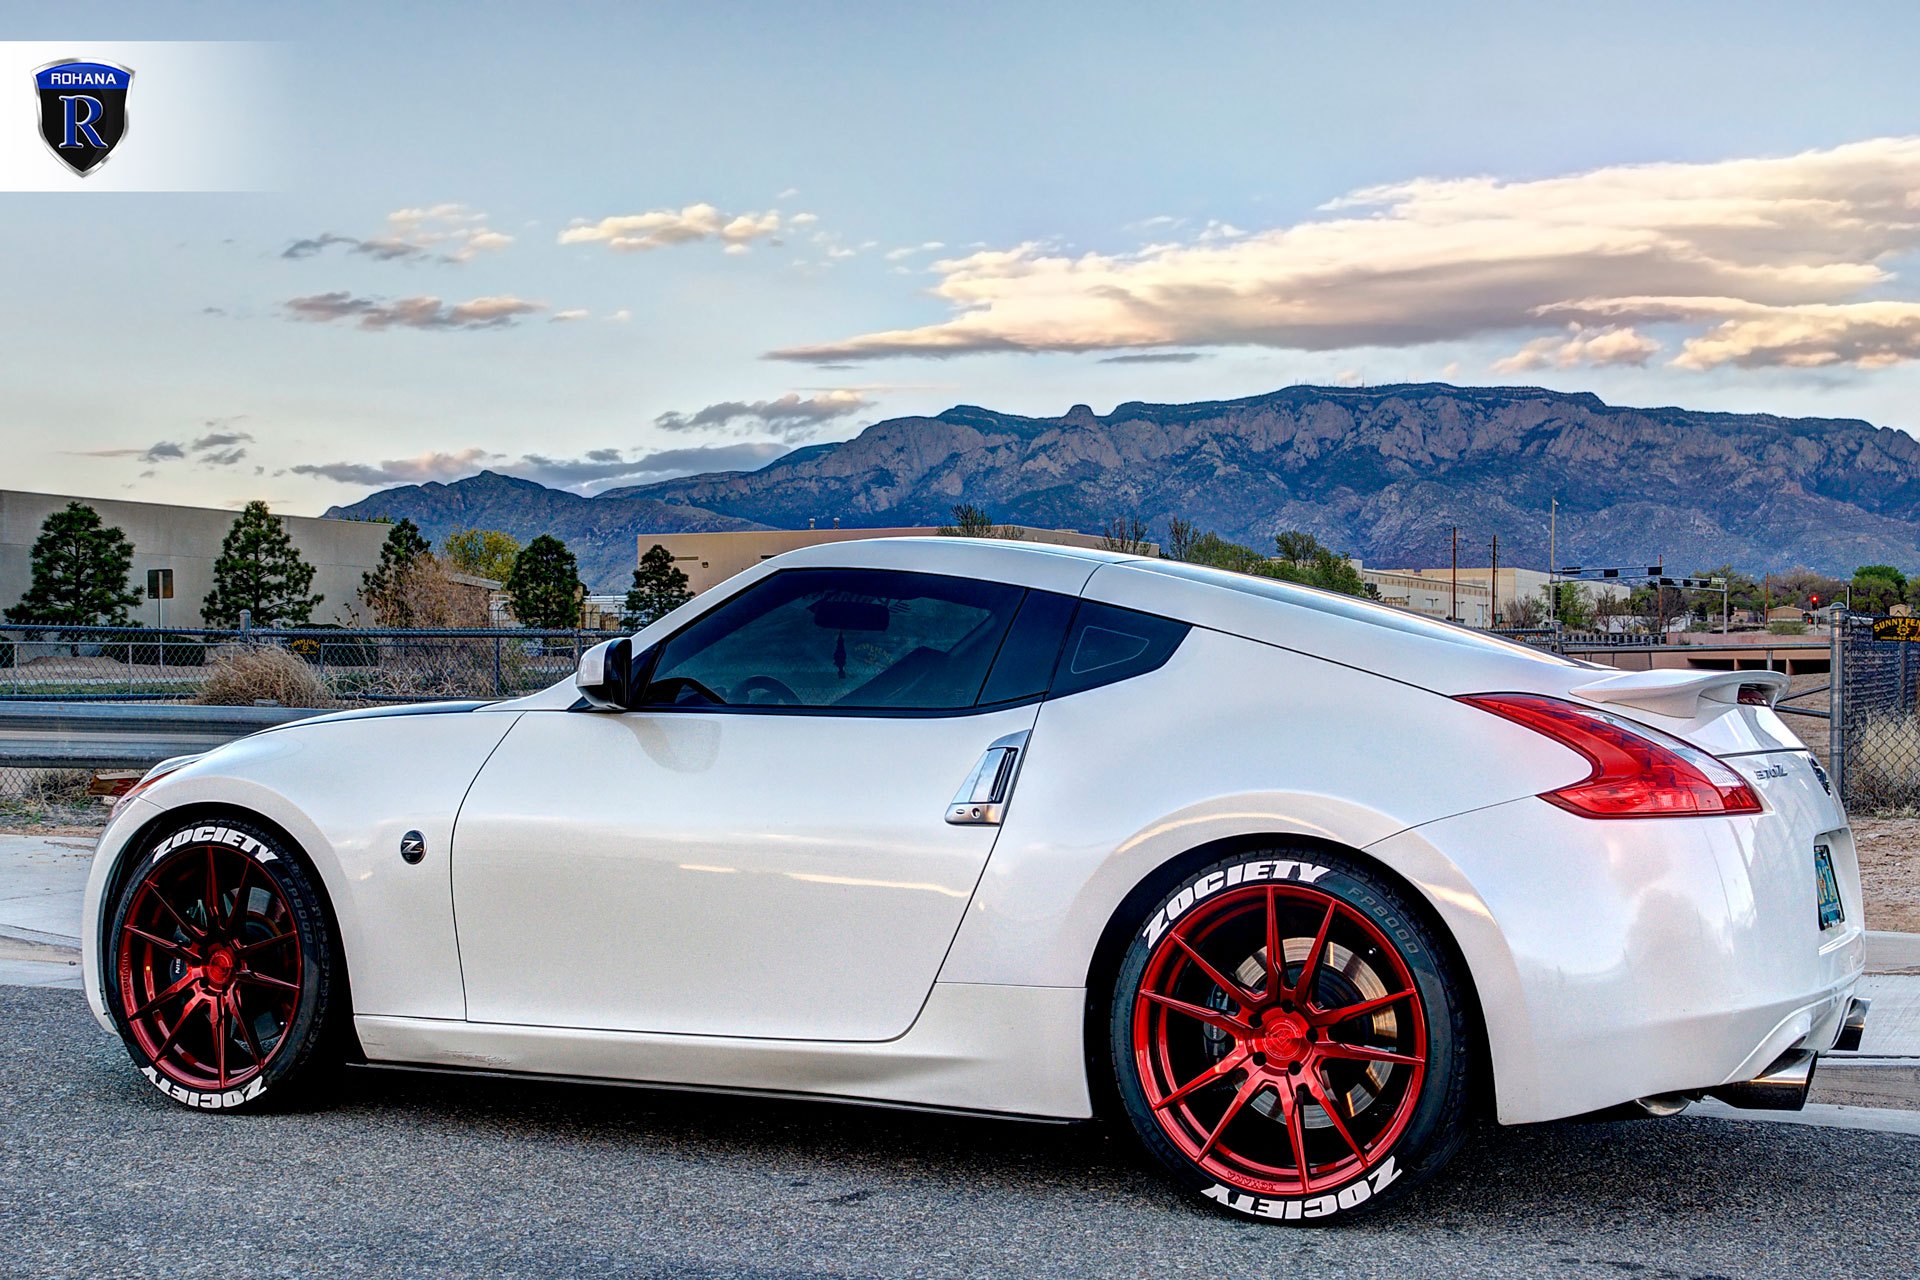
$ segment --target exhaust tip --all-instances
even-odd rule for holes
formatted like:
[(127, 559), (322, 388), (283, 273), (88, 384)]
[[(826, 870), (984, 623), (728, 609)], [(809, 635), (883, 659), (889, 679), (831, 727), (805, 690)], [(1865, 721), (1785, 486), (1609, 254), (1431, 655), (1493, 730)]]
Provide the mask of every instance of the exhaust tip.
[(1803, 1049), (1793, 1049), (1784, 1054), (1759, 1076), (1747, 1081), (1723, 1085), (1707, 1090), (1707, 1094), (1735, 1107), (1745, 1109), (1799, 1111), (1805, 1106), (1817, 1060), (1813, 1052)]
[(1850, 1001), (1839, 1035), (1833, 1047), (1841, 1051), (1857, 1051), (1861, 1045), (1866, 1021), (1871, 1005), (1871, 999), (1854, 996)]

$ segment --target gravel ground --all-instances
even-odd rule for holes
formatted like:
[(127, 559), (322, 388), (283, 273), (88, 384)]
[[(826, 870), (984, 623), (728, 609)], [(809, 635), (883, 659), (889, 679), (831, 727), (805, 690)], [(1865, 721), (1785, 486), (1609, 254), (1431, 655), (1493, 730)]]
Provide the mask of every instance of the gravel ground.
[(1852, 822), (1860, 864), (1868, 928), (1920, 933), (1920, 817), (1858, 818)]
[(831, 1106), (365, 1071), (351, 1073), (332, 1109), (254, 1117), (193, 1114), (164, 1101), (95, 1026), (77, 994), (0, 987), (0, 1078), (8, 1083), (0, 1127), (0, 1274), (12, 1276), (898, 1276), (1416, 1276), (1909, 1277), (1920, 1245), (1920, 1137), (1706, 1118), (1491, 1131), (1411, 1202), (1336, 1229), (1290, 1230), (1232, 1221), (1172, 1193), (1124, 1137), (1093, 1126), (1039, 1126)]

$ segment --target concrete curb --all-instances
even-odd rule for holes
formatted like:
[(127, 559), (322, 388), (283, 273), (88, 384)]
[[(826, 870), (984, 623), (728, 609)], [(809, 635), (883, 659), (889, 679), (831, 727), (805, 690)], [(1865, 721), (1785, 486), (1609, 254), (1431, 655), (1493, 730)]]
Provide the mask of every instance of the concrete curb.
[(1866, 935), (1866, 971), (1870, 974), (1920, 974), (1920, 933), (1910, 933), (1869, 930)]

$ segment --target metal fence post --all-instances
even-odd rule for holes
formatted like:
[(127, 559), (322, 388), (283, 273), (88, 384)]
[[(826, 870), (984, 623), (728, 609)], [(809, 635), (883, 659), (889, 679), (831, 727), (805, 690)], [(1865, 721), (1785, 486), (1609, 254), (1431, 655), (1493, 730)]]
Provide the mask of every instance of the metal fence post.
[(504, 696), (503, 671), (502, 637), (497, 634), (493, 638), (493, 658), (494, 692), (497, 697)]
[(1846, 612), (1844, 608), (1835, 606), (1830, 611), (1829, 739), (1829, 768), (1837, 795), (1844, 806), (1848, 796), (1845, 744), (1845, 720), (1846, 686), (1844, 667)]

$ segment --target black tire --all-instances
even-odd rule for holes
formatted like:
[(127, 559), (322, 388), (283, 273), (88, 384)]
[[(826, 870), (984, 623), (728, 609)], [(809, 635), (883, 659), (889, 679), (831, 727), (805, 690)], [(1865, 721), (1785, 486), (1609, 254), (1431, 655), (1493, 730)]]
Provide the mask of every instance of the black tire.
[(330, 1082), (343, 1055), (347, 1017), (344, 972), (317, 879), (297, 847), (255, 823), (224, 815), (159, 830), (123, 883), (101, 955), (107, 1008), (137, 1068), (170, 1099), (194, 1109), (233, 1111), (309, 1101)]
[[(1136, 925), (1116, 978), (1109, 1022), (1111, 1058), (1120, 1102), (1141, 1141), (1177, 1182), (1229, 1214), (1295, 1225), (1324, 1224), (1389, 1204), (1432, 1176), (1451, 1158), (1473, 1127), (1474, 1057), (1466, 977), (1399, 889), (1357, 858), (1315, 848), (1285, 846), (1234, 854), (1182, 876)], [(1267, 937), (1277, 937), (1283, 962), (1277, 979), (1266, 966)], [(1334, 1016), (1364, 1003), (1375, 1012)], [(1302, 974), (1319, 949), (1311, 983)]]

